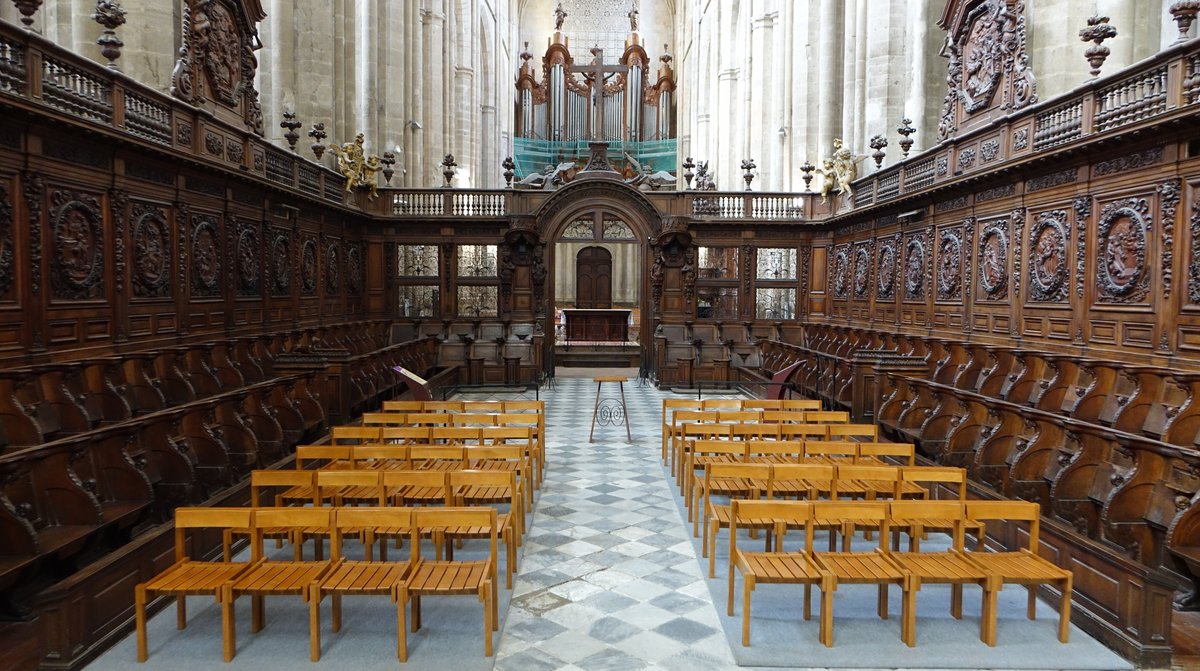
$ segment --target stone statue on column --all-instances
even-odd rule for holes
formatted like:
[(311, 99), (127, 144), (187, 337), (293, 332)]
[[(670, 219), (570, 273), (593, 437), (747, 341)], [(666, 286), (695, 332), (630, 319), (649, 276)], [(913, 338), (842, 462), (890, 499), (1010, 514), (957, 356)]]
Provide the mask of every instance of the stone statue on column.
[(562, 30), (565, 19), (568, 15), (563, 9), (560, 1), (555, 10), (555, 30), (560, 31)]

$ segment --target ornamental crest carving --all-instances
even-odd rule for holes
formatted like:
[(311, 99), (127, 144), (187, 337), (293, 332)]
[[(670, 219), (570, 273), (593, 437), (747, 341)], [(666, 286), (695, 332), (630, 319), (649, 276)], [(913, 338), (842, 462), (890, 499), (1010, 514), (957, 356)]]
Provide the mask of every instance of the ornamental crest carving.
[(835, 258), (834, 271), (834, 290), (835, 298), (847, 298), (849, 293), (850, 285), (850, 271), (849, 249), (848, 245), (843, 245), (838, 248)]
[(954, 227), (941, 230), (938, 244), (937, 299), (943, 301), (960, 299), (962, 294), (962, 227)]
[(1061, 210), (1041, 212), (1030, 229), (1028, 262), (1030, 285), (1030, 300), (1038, 302), (1065, 302), (1069, 290), (1068, 283), (1069, 272), (1066, 251), (1067, 241), (1070, 234), (1066, 211)]
[(13, 225), (13, 208), (6, 185), (0, 183), (0, 297), (7, 296), (14, 283), (15, 274), (13, 248), (14, 244)]
[(1148, 295), (1149, 277), (1147, 266), (1147, 253), (1148, 233), (1152, 220), (1147, 199), (1141, 198), (1132, 198), (1107, 204), (1101, 211), (1097, 225), (1097, 266), (1096, 271), (1097, 301), (1109, 303), (1141, 303)]
[(1008, 227), (1005, 219), (986, 224), (981, 234), (979, 241), (979, 285), (986, 300), (1005, 300), (1008, 296), (1008, 264), (1009, 248)]
[(326, 247), (324, 257), (325, 285), (326, 292), (330, 294), (335, 294), (340, 293), (341, 287), (341, 272), (339, 242), (331, 239), (326, 242)]
[(160, 298), (169, 296), (170, 288), (172, 252), (171, 235), (167, 222), (166, 212), (162, 207), (144, 203), (134, 202), (132, 212), (133, 221), (132, 234), (133, 261), (132, 266), (132, 287), (134, 296), (140, 298)]
[(56, 298), (72, 300), (98, 299), (103, 293), (103, 233), (101, 207), (95, 196), (63, 190), (53, 192), (50, 221), (53, 237), (52, 287)]
[(216, 218), (211, 215), (197, 215), (192, 216), (191, 245), (191, 297), (207, 298), (216, 297), (220, 295), (220, 244)]
[(894, 297), (896, 281), (898, 238), (886, 238), (880, 243), (879, 254), (877, 261), (877, 297), (881, 299), (890, 299)]
[(257, 60), (253, 52), (261, 47), (255, 25), (265, 17), (260, 0), (186, 0), (182, 14), (182, 44), (172, 77), (171, 91), (174, 96), (189, 103), (205, 108), (210, 100), (218, 105), (213, 110), (227, 121), (240, 122), (255, 132), (262, 133), (262, 114), (253, 80), (257, 69)]
[[(944, 139), (952, 135), (962, 123), (979, 113), (996, 109), (1008, 111), (1019, 109), (1036, 102), (1036, 85), (1026, 50), (1024, 0), (949, 0), (939, 23), (948, 32), (945, 51), (949, 59), (947, 74), (948, 89), (938, 130), (938, 140)], [(997, 93), (1003, 94), (1000, 104), (994, 103)]]
[(870, 253), (868, 244), (858, 245), (855, 253), (854, 280), (854, 294), (856, 298), (867, 298), (870, 281)]
[(312, 295), (316, 293), (317, 275), (317, 257), (316, 240), (310, 237), (305, 239), (302, 243), (300, 263), (300, 274), (302, 295)]
[(906, 244), (904, 264), (905, 294), (905, 300), (923, 300), (925, 295), (925, 268), (927, 251), (920, 237), (911, 237)]
[(258, 226), (252, 223), (239, 223), (238, 227), (236, 252), (237, 258), (237, 292), (239, 296), (250, 297), (259, 295), (260, 269), (260, 246)]
[(287, 296), (290, 292), (290, 284), (292, 273), (291, 240), (290, 235), (287, 231), (275, 229), (271, 246), (270, 255), (272, 266), (272, 274), (271, 291), (273, 296)]

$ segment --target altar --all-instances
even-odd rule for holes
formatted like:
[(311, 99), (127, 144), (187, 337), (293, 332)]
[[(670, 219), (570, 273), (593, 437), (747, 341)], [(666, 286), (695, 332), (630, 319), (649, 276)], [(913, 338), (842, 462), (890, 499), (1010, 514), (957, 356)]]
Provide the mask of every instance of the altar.
[(630, 309), (577, 309), (570, 308), (561, 310), (564, 320), (564, 333), (567, 341), (627, 342), (629, 338), (628, 326), (631, 313)]

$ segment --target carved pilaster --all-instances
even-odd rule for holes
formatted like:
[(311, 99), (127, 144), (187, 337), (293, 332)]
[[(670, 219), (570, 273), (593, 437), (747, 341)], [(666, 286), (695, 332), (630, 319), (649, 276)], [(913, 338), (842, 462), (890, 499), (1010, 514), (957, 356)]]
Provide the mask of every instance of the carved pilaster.
[(1164, 298), (1169, 298), (1171, 293), (1173, 274), (1173, 262), (1174, 232), (1176, 220), (1176, 212), (1181, 196), (1181, 184), (1179, 179), (1170, 179), (1159, 184), (1157, 188), (1160, 199), (1160, 216), (1162, 236), (1161, 266)]
[(1092, 209), (1092, 196), (1088, 194), (1074, 198), (1073, 206), (1076, 216), (1077, 237), (1075, 254), (1076, 266), (1076, 296), (1080, 300), (1084, 299), (1086, 254), (1086, 236), (1089, 225), (1089, 220)]
[(13, 207), (9, 194), (7, 184), (0, 182), (0, 299), (7, 298), (15, 282), (14, 254)]
[(943, 227), (939, 232), (937, 253), (936, 298), (940, 301), (955, 301), (961, 299), (964, 280), (963, 267), (963, 251), (964, 247), (963, 226)]

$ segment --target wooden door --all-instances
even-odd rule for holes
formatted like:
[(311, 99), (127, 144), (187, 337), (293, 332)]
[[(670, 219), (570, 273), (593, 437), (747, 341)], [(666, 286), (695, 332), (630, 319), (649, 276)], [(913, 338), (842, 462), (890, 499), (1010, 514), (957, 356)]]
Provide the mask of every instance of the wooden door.
[(583, 309), (610, 309), (612, 305), (612, 254), (604, 248), (596, 246), (584, 247), (578, 254), (576, 266), (576, 307)]

